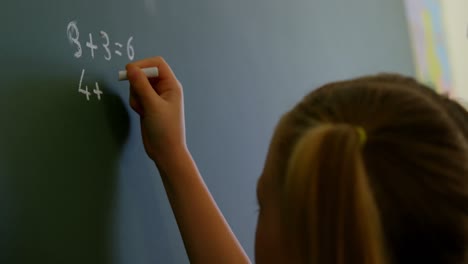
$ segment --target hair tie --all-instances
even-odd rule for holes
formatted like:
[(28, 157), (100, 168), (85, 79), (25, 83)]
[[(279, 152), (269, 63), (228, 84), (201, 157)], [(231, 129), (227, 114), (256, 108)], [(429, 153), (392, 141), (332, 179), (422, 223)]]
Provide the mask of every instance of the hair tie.
[(358, 133), (359, 138), (361, 145), (364, 145), (365, 144), (367, 140), (367, 136), (366, 132), (364, 128), (360, 126), (356, 126), (355, 128), (357, 133)]

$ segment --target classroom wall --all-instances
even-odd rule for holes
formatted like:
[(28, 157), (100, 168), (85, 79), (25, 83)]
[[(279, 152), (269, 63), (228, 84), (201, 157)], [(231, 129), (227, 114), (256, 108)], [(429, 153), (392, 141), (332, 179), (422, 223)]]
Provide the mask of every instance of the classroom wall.
[(468, 101), (468, 73), (467, 75), (468, 67), (468, 1), (464, 0), (453, 0), (447, 1), (441, 0), (440, 2), (442, 10), (445, 30), (446, 34), (446, 40), (452, 72), (453, 84), (454, 82), (455, 97), (463, 100), (464, 101)]
[(468, 50), (468, 15), (466, 10), (468, 9), (468, 2), (463, 0), (443, 1), (445, 0), (405, 0), (408, 26), (411, 39), (416, 76), (419, 80), (441, 93), (448, 94), (452, 97), (462, 100), (466, 100), (468, 95), (468, 78), (466, 74)]

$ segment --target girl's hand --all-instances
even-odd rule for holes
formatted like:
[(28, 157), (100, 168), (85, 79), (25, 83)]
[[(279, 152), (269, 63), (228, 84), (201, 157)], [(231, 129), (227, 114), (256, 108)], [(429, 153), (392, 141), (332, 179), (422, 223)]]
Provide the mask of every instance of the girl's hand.
[[(137, 112), (140, 116), (141, 132), (145, 149), (149, 157), (158, 164), (176, 155), (178, 152), (187, 150), (185, 137), (185, 128), (183, 104), (183, 93), (182, 86), (174, 74), (169, 66), (162, 57), (154, 57), (131, 63), (126, 66), (128, 78), (130, 82), (130, 104), (133, 110)], [(147, 78), (140, 68), (146, 68), (149, 67), (157, 67), (160, 75), (156, 78)]]

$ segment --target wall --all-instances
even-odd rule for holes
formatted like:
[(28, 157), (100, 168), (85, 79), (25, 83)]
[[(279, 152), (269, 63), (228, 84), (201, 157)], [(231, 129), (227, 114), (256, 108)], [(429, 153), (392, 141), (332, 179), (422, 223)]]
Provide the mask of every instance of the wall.
[(446, 33), (446, 38), (449, 54), (455, 91), (455, 96), (465, 101), (468, 101), (468, 76), (467, 72), (468, 68), (468, 1), (464, 0), (452, 0), (448, 1), (440, 1), (444, 18), (445, 29)]

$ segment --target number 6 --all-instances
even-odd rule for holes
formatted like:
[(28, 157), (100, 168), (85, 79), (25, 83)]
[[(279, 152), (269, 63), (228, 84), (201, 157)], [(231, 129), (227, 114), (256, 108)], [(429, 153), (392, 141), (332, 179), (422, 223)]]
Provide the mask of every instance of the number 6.
[(127, 53), (130, 60), (133, 60), (134, 58), (135, 52), (133, 46), (132, 47), (131, 43), (133, 39), (133, 37), (130, 37), (127, 43)]

